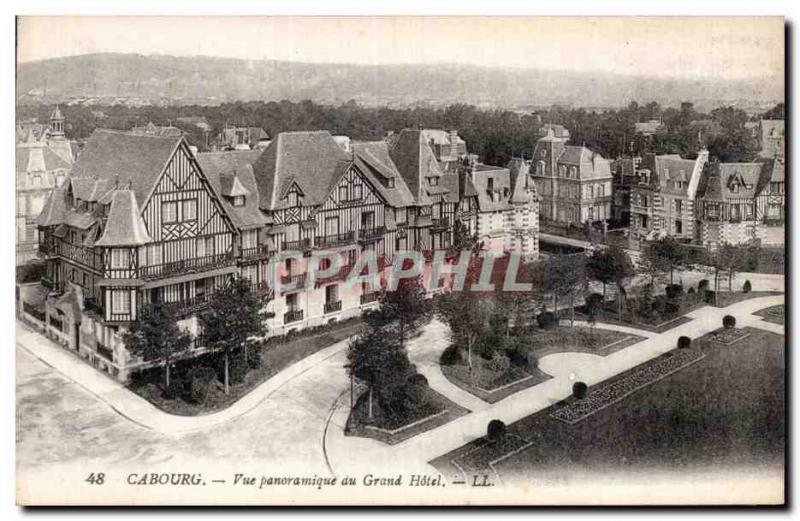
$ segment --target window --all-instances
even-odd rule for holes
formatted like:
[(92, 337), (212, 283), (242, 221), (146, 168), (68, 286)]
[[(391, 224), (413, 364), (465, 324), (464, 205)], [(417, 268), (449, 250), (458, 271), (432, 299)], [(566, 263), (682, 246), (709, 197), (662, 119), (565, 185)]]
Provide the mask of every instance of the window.
[(244, 206), (245, 202), (245, 197), (243, 196), (236, 196), (234, 197), (233, 198), (233, 206), (235, 207), (239, 207)]
[(438, 177), (431, 177), (430, 176), (429, 181), (430, 186), (438, 186), (438, 181), (439, 181)]
[(348, 191), (347, 186), (340, 186), (339, 189), (339, 200), (342, 201), (347, 201), (348, 199)]
[(604, 195), (604, 186), (602, 185), (598, 185), (598, 193), (597, 191), (598, 197), (603, 197)]
[(196, 220), (197, 216), (197, 203), (195, 199), (190, 199), (182, 201), (182, 220), (185, 221)]
[(682, 221), (678, 220), (676, 220), (675, 223), (675, 233), (679, 234), (683, 233), (682, 230)]
[(295, 192), (290, 192), (287, 197), (287, 204), (289, 207), (293, 207), (298, 205), (298, 200), (297, 193)]
[(679, 214), (682, 213), (682, 201), (680, 200), (675, 200), (675, 212)]
[(257, 246), (257, 230), (249, 230), (242, 233), (242, 248), (253, 248)]
[(494, 188), (494, 179), (490, 177), (490, 178), (487, 179), (487, 190), (490, 192), (492, 192)]
[(205, 255), (208, 256), (213, 256), (215, 253), (215, 243), (214, 238), (215, 237), (211, 236), (205, 238)]
[(339, 219), (337, 215), (332, 217), (326, 217), (324, 225), (325, 227), (325, 236), (334, 236), (339, 234)]
[(750, 203), (745, 205), (745, 215), (747, 219), (752, 219), (753, 215), (753, 205), (754, 204)]
[(361, 229), (370, 229), (374, 228), (375, 224), (375, 216), (374, 212), (365, 212), (361, 214)]
[(111, 269), (122, 269), (128, 267), (128, 254), (127, 250), (121, 249), (111, 249)]
[(325, 291), (326, 299), (326, 303), (329, 304), (334, 303), (338, 301), (338, 286), (335, 284), (326, 286)]
[(126, 314), (130, 313), (130, 296), (129, 292), (120, 290), (116, 290), (112, 292), (112, 312), (116, 314)]
[(395, 188), (395, 178), (392, 177), (387, 179), (387, 187), (390, 188)]
[(162, 202), (162, 223), (172, 223), (177, 222), (177, 202)]
[(354, 200), (358, 200), (362, 199), (363, 195), (362, 189), (363, 189), (362, 185), (357, 183), (354, 187)]
[(291, 311), (297, 311), (298, 305), (298, 297), (297, 293), (293, 293), (286, 296), (286, 300), (287, 308)]

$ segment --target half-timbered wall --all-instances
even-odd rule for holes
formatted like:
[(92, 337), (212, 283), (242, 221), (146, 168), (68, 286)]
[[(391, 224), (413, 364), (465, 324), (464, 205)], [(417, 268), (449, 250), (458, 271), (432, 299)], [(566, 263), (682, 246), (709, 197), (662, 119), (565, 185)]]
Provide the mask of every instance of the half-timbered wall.
[[(149, 248), (161, 248), (160, 254), (146, 255), (144, 265), (164, 264), (195, 258), (200, 247), (205, 256), (220, 255), (232, 252), (234, 228), (225, 214), (220, 201), (216, 197), (186, 146), (182, 144), (177, 150), (158, 182), (152, 195), (146, 203), (142, 215), (153, 243)], [(210, 242), (205, 242), (208, 237), (213, 237), (213, 252), (209, 251)], [(199, 247), (197, 239), (204, 239), (203, 245)]]

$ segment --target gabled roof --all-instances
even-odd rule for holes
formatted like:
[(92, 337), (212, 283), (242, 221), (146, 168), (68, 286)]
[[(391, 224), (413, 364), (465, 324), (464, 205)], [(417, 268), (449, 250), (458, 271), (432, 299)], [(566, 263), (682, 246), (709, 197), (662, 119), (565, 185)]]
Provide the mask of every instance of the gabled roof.
[(104, 247), (121, 246), (137, 246), (151, 242), (151, 238), (148, 233), (140, 212), (134, 192), (127, 189), (117, 189), (114, 193), (107, 221), (102, 236), (96, 241), (95, 245)]
[(183, 136), (173, 136), (137, 135), (126, 132), (103, 129), (97, 129), (90, 136), (77, 161), (73, 164), (71, 174), (72, 178), (93, 178), (99, 180), (112, 180), (116, 186), (124, 186), (128, 184), (136, 197), (137, 204), (141, 208), (153, 189), (157, 180), (166, 167), (174, 152), (183, 140)]
[[(715, 163), (707, 163), (704, 168), (698, 193), (702, 194), (702, 198), (708, 200), (751, 199), (755, 197), (763, 187), (765, 177), (770, 175), (769, 163)], [(738, 191), (733, 191), (734, 185), (738, 186)]]
[(65, 193), (66, 193), (66, 184), (65, 184), (54, 189), (46, 201), (40, 214), (37, 219), (37, 225), (42, 226), (51, 226), (63, 223), (65, 219), (68, 210)]
[[(402, 208), (412, 205), (414, 200), (408, 187), (390, 157), (388, 144), (384, 141), (375, 142), (356, 142), (352, 144), (355, 164), (358, 169), (389, 205), (396, 208)], [(387, 179), (394, 179), (394, 189), (386, 186)]]
[[(252, 166), (252, 162), (258, 159), (262, 153), (260, 150), (248, 150), (244, 151), (236, 151), (205, 153), (198, 154), (197, 159), (199, 164), (215, 191), (222, 194), (222, 203), (237, 227), (242, 228), (260, 227), (271, 222), (260, 210), (260, 197)], [(244, 206), (233, 206), (229, 198), (237, 195), (245, 195)]]
[(263, 152), (253, 165), (254, 172), (261, 200), (260, 207), (267, 210), (276, 210), (283, 206), (282, 198), (288, 191), (292, 184), (296, 183), (304, 195), (302, 205), (315, 206), (322, 204), (330, 191), (352, 162), (350, 157), (337, 144), (329, 132), (323, 131), (281, 132)]

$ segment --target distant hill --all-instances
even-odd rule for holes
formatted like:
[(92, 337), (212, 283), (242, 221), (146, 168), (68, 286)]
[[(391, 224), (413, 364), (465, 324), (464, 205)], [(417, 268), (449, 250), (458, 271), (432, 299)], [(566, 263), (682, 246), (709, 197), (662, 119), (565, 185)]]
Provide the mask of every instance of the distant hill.
[(721, 103), (743, 106), (766, 106), (784, 99), (783, 77), (741, 81), (722, 81), (711, 78), (692, 80), (637, 77), (608, 73), (591, 73), (549, 70), (496, 68), (449, 64), (433, 65), (375, 65), (320, 64), (204, 57), (145, 56), (134, 54), (92, 54), (19, 64), (17, 75), (17, 99), (21, 102), (60, 102), (89, 97), (106, 100), (120, 98), (153, 102), (215, 104), (225, 101), (275, 100), (286, 99), (295, 101), (309, 99), (323, 103), (341, 103), (352, 99), (364, 104), (410, 105), (422, 103), (443, 104), (462, 102), (488, 107), (513, 108), (562, 104), (589, 107), (618, 107), (633, 101), (645, 102), (654, 100), (664, 105), (675, 105), (682, 101), (691, 101), (700, 106), (717, 106)]

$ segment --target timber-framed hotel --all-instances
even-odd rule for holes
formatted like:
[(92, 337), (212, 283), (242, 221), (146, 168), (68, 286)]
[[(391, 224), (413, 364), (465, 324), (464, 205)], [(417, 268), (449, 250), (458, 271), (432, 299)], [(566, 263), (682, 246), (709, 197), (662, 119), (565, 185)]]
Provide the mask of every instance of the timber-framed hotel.
[[(53, 191), (38, 220), (40, 255), (46, 259), (46, 272), (39, 297), (45, 314), (34, 317), (46, 333), (118, 379), (126, 380), (131, 372), (147, 365), (126, 351), (120, 335), (144, 307), (156, 303), (174, 307), (188, 329), (198, 332), (194, 312), (207, 303), (212, 292), (236, 273), (249, 280), (264, 306), (269, 336), (356, 316), (376, 303), (377, 294), (364, 287), (341, 284), (363, 251), (374, 251), (383, 270), (391, 263), (397, 250), (442, 250), (452, 246), (457, 228), (484, 241), (488, 247), (516, 251), (531, 259), (538, 255), (538, 198), (527, 160), (514, 159), (506, 168), (478, 164), (457, 133), (438, 130), (404, 130), (379, 142), (354, 142), (335, 138), (325, 131), (280, 133), (265, 150), (242, 150), (196, 154), (182, 136), (167, 136), (98, 129), (89, 138), (68, 179)], [(316, 251), (342, 255), (340, 274), (307, 285), (308, 258)], [(287, 259), (281, 267), (282, 282), (294, 288), (279, 294), (267, 283), (270, 260), (283, 251), (303, 251), (303, 260)]]

